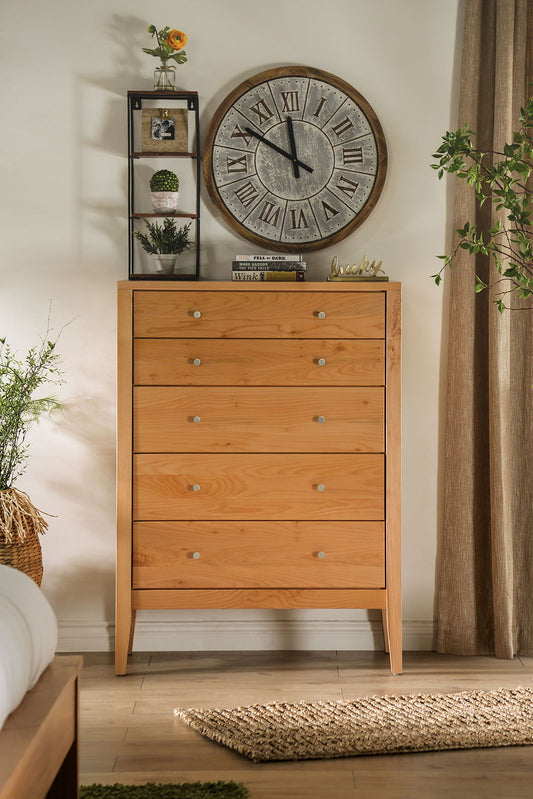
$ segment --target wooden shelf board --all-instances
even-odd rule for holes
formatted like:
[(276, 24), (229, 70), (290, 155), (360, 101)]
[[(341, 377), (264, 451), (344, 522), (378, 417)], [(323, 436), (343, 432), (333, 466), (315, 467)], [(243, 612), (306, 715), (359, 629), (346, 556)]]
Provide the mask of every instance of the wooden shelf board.
[(160, 217), (167, 218), (187, 218), (196, 219), (198, 214), (192, 213), (152, 213), (134, 213), (130, 215), (130, 218), (143, 218)]
[(130, 157), (137, 159), (142, 158), (160, 158), (158, 157), (167, 158), (190, 158), (194, 159), (198, 157), (196, 152), (171, 151), (167, 152), (146, 151), (142, 152), (135, 151), (130, 153)]
[(149, 98), (160, 97), (163, 99), (179, 99), (180, 97), (197, 96), (199, 92), (195, 91), (176, 90), (174, 91), (152, 90), (128, 90), (128, 96), (132, 97), (136, 96)]

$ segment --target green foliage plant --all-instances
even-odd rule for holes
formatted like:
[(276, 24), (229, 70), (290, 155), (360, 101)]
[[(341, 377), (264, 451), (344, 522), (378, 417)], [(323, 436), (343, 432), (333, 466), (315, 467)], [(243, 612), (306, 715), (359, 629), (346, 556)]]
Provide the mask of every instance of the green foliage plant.
[(24, 473), (28, 455), (27, 434), (32, 423), (39, 421), (42, 416), (48, 415), (62, 406), (53, 396), (34, 396), (44, 384), (55, 384), (62, 383), (62, 371), (58, 365), (59, 357), (56, 352), (56, 341), (43, 340), (39, 348), (35, 347), (30, 349), (23, 360), (18, 360), (4, 337), (0, 341), (0, 491), (11, 488), (16, 479)]
[(150, 180), (150, 188), (152, 192), (177, 192), (179, 189), (179, 180), (176, 174), (169, 170), (159, 170), (153, 174)]
[(165, 218), (163, 224), (154, 223), (150, 223), (147, 219), (143, 219), (148, 229), (149, 236), (138, 231), (134, 231), (134, 235), (147, 253), (152, 255), (163, 254), (180, 254), (191, 247), (194, 243), (190, 238), (190, 232), (191, 222), (178, 229), (174, 219)]
[[(520, 111), (520, 127), (513, 134), (512, 142), (504, 145), (503, 152), (483, 152), (475, 148), (472, 137), (476, 134), (466, 126), (454, 132), (448, 131), (442, 138), (443, 142), (433, 157), (439, 162), (431, 165), (437, 172), (440, 180), (446, 172), (466, 181), (473, 189), (480, 208), (488, 201), (505, 214), (507, 222), (503, 224), (499, 219), (489, 231), (481, 231), (469, 220), (457, 232), (460, 241), (452, 255), (437, 256), (444, 261), (442, 269), (433, 276), (437, 285), (441, 283), (443, 270), (452, 266), (460, 249), (466, 250), (473, 255), (479, 253), (492, 256), (501, 278), (491, 285), (505, 283), (494, 302), (501, 313), (508, 307), (503, 296), (512, 294), (526, 300), (533, 296), (533, 242), (531, 223), (531, 181), (533, 145), (532, 131), (533, 125), (533, 96)], [(480, 277), (476, 276), (475, 292), (481, 292), (489, 286)]]

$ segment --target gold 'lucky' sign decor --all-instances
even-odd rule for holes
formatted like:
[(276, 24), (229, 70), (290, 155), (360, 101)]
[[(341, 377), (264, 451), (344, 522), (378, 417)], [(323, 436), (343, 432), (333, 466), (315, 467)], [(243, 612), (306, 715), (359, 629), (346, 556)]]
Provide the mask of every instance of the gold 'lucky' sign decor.
[(348, 265), (344, 266), (340, 265), (338, 256), (334, 256), (331, 263), (330, 272), (328, 277), (328, 281), (342, 281), (349, 280), (362, 281), (366, 280), (373, 281), (388, 281), (389, 277), (385, 274), (381, 268), (382, 261), (376, 262), (374, 259), (371, 263), (365, 255), (359, 264)]

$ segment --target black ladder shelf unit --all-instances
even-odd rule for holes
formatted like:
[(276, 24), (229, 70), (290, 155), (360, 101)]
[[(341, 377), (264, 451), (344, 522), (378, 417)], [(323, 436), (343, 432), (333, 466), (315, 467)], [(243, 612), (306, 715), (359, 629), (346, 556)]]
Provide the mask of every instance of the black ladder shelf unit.
[[(128, 91), (128, 215), (129, 227), (128, 248), (129, 259), (128, 276), (130, 280), (159, 280), (163, 281), (199, 279), (200, 265), (200, 194), (201, 164), (198, 93), (194, 91)], [(153, 216), (191, 219), (195, 221), (195, 269), (185, 274), (160, 274), (135, 272), (135, 243), (133, 234), (136, 219)], [(195, 211), (190, 213), (139, 213), (135, 211), (134, 204), (135, 178), (135, 164), (138, 159), (156, 159), (155, 158), (194, 159), (196, 163), (196, 204)], [(151, 101), (157, 100), (186, 101), (188, 113), (194, 114), (193, 150), (189, 152), (176, 151), (154, 152), (135, 149), (135, 144), (138, 140), (139, 132), (135, 130), (134, 119), (134, 111), (142, 110), (144, 100)]]

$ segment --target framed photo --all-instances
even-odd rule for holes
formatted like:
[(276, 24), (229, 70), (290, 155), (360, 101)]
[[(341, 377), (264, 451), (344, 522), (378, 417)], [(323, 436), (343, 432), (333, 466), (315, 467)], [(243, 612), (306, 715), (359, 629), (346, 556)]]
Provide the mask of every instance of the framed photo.
[(188, 113), (186, 109), (170, 108), (142, 108), (142, 152), (188, 152)]

